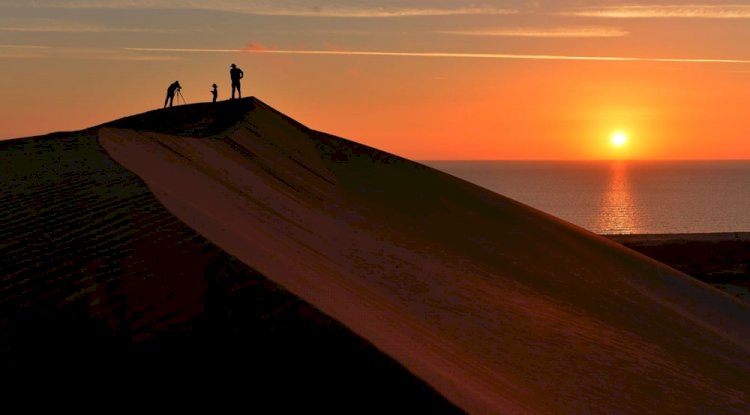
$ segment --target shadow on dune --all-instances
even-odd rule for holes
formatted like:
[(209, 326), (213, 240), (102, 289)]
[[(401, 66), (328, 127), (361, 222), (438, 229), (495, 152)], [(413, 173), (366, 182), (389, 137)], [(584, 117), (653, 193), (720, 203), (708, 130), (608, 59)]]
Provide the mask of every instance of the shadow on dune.
[[(6, 379), (21, 376), (47, 380), (52, 388), (66, 388), (68, 376), (83, 377), (74, 387), (97, 384), (145, 389), (182, 388), (181, 394), (197, 392), (184, 398), (198, 401), (219, 398), (223, 404), (244, 403), (250, 408), (267, 408), (268, 413), (286, 413), (302, 411), (346, 413), (392, 413), (399, 412), (462, 413), (433, 389), (362, 338), (203, 238), (162, 207), (140, 179), (109, 158), (96, 140), (96, 128), (84, 131), (0, 142), (0, 164), (3, 172), (0, 187), (0, 268), (3, 274), (0, 289), (0, 365)], [(231, 128), (248, 112), (249, 99), (217, 106), (203, 106), (199, 120), (192, 111), (162, 110), (111, 122), (109, 126), (207, 137)], [(348, 403), (360, 402), (355, 410)]]

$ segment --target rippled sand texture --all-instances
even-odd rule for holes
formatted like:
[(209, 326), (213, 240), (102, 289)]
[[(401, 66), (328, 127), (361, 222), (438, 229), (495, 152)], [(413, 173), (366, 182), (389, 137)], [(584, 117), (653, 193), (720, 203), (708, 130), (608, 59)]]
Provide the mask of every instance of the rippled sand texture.
[[(98, 142), (97, 129), (0, 142), (0, 371), (4, 381), (4, 396), (9, 400), (31, 393), (43, 400), (67, 391), (77, 408), (101, 402), (108, 406), (165, 404), (171, 407), (185, 405), (210, 405), (211, 409), (240, 407), (254, 413), (463, 413), (437, 392), (359, 336), (213, 244), (163, 207), (140, 178), (112, 160)], [(183, 107), (148, 113), (111, 123), (120, 127), (157, 130), (208, 138), (243, 120), (249, 105), (229, 105)], [(367, 406), (354, 412), (350, 401)]]
[(309, 130), (256, 100), (243, 100), (247, 112), (243, 122), (207, 138), (173, 134), (157, 127), (133, 129), (124, 124), (99, 130), (99, 139), (109, 155), (139, 176), (168, 209), (201, 235), (361, 335), (469, 413), (750, 413), (750, 310), (747, 305), (653, 260), (541, 212), (430, 168), (350, 141)]

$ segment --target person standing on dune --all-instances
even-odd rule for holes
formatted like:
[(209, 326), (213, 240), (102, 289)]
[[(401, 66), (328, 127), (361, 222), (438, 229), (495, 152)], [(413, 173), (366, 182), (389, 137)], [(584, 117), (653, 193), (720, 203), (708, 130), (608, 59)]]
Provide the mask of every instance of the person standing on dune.
[(240, 80), (245, 76), (242, 70), (238, 68), (235, 64), (231, 64), (230, 75), (232, 83), (232, 94), (231, 98), (234, 99), (235, 97), (235, 89), (237, 90), (238, 96), (241, 100)]
[(214, 104), (217, 100), (218, 91), (217, 90), (217, 85), (213, 83), (211, 92), (213, 99), (212, 103), (213, 102)]

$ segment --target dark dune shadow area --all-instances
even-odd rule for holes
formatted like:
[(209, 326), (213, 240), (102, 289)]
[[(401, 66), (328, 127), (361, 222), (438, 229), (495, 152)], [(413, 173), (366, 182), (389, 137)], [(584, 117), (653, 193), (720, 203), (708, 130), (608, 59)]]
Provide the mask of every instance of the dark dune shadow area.
[[(97, 141), (96, 128), (78, 132), (0, 142), (0, 270), (0, 370), (7, 381), (18, 375), (57, 381), (48, 382), (62, 389), (70, 376), (84, 376), (81, 384), (126, 385), (137, 390), (145, 385), (201, 392), (197, 396), (182, 395), (184, 400), (219, 399), (224, 403), (245, 402), (249, 408), (271, 408), (265, 413), (295, 413), (303, 410), (318, 413), (352, 413), (348, 402), (360, 402), (357, 412), (384, 413), (463, 413), (431, 388), (365, 340), (200, 236), (166, 210), (139, 178), (109, 158)], [(197, 120), (193, 111), (163, 110), (115, 121), (110, 126), (206, 137), (231, 128), (247, 110), (248, 101), (203, 107)]]

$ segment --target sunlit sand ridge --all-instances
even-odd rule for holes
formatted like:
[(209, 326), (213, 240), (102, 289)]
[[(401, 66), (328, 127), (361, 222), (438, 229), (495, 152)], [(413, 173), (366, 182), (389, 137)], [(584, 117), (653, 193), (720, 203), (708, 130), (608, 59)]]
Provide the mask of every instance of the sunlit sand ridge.
[[(206, 139), (166, 134), (156, 124), (135, 130), (125, 122), (99, 130), (99, 140), (110, 156), (142, 178), (156, 196), (170, 211), (211, 241), (362, 335), (469, 413), (746, 413), (750, 411), (750, 309), (747, 305), (666, 266), (546, 214), (425, 166), (343, 139), (310, 130), (256, 100), (250, 99), (231, 104), (248, 107), (245, 120)], [(191, 106), (173, 110), (191, 111)]]

